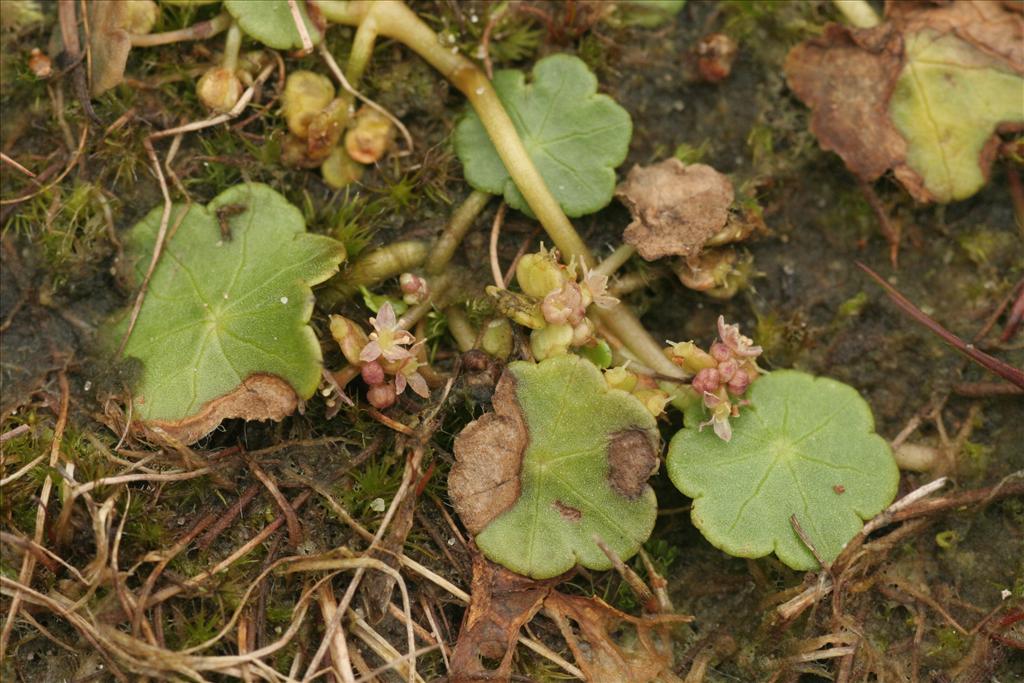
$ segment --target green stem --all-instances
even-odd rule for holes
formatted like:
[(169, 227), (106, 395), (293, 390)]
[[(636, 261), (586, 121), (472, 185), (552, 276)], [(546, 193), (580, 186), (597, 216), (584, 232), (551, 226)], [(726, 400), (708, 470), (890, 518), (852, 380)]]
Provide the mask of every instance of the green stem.
[(455, 340), (460, 352), (464, 353), (474, 348), (477, 340), (478, 334), (472, 326), (460, 305), (454, 305), (444, 309), (449, 331)]
[(452, 258), (455, 252), (476, 219), (485, 207), (493, 195), (475, 189), (452, 214), (450, 219), (444, 230), (434, 245), (426, 263), (426, 274), (431, 275), (436, 275), (443, 271)]
[(227, 29), (231, 25), (232, 20), (229, 14), (225, 12), (207, 21), (200, 22), (186, 28), (153, 34), (132, 34), (128, 36), (132, 47), (152, 47), (186, 41), (207, 39)]
[(378, 32), (376, 22), (373, 17), (369, 16), (358, 25), (354, 38), (346, 68), (346, 77), (353, 88), (357, 88), (372, 56)]
[[(318, 7), (326, 20), (356, 26), (372, 16), (380, 34), (402, 42), (433, 66), (467, 97), (480, 119), (507, 171), (554, 243), (567, 259), (574, 257), (583, 265), (594, 267), (595, 261), (588, 247), (573, 227), (531, 159), (512, 121), (487, 77), (474, 63), (443, 45), (434, 32), (403, 2), (374, 2), (366, 0), (317, 0)], [(629, 308), (621, 304), (608, 309), (602, 309), (599, 314), (604, 323), (646, 363), (661, 373), (672, 376), (680, 376), (680, 370), (664, 356), (661, 349)]]
[(609, 277), (614, 273), (632, 257), (636, 252), (636, 248), (628, 244), (623, 244), (601, 262), (592, 270), (597, 273)]
[(222, 65), (226, 69), (233, 73), (237, 70), (238, 61), (242, 40), (242, 32), (237, 22), (233, 21), (228, 28), (225, 40), (225, 44)]

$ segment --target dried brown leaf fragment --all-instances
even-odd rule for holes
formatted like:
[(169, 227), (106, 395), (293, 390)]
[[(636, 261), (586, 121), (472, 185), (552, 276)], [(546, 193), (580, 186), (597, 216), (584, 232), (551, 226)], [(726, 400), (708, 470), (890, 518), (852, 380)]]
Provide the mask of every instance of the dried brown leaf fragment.
[(450, 498), (460, 518), (471, 533), (477, 534), (495, 518), (513, 506), (520, 494), (520, 473), (523, 457), (528, 441), (527, 428), (515, 395), (515, 379), (506, 371), (499, 380), (492, 399), (493, 410), (466, 426), (454, 442), (455, 461), (448, 482)]
[(672, 255), (690, 256), (696, 254), (726, 226), (729, 218), (729, 208), (734, 199), (734, 190), (730, 179), (706, 164), (686, 165), (677, 159), (672, 158), (647, 167), (634, 166), (623, 183), (617, 188), (616, 193), (630, 211), (634, 219), (624, 232), (624, 240), (636, 248), (639, 254), (648, 261)]

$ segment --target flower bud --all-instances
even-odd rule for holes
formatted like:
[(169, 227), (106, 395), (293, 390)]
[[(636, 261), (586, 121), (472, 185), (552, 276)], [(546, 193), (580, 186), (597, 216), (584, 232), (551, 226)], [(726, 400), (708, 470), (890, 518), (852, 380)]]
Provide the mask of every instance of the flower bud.
[(702, 78), (709, 83), (717, 83), (728, 77), (730, 73), (738, 52), (738, 47), (735, 41), (727, 35), (720, 33), (712, 33), (703, 37), (698, 44), (696, 49), (698, 70)]
[(719, 363), (732, 359), (732, 351), (724, 343), (715, 341), (710, 348), (710, 355)]
[(159, 14), (159, 10), (154, 0), (121, 0), (124, 4), (121, 26), (128, 34), (149, 34), (155, 24)]
[(396, 389), (392, 383), (387, 382), (371, 386), (367, 393), (367, 398), (371, 405), (379, 410), (385, 409), (391, 406), (396, 402), (397, 396)]
[(429, 289), (427, 281), (424, 278), (412, 273), (407, 272), (401, 274), (399, 280), (400, 288), (403, 294), (403, 300), (406, 304), (415, 305), (425, 301), (429, 294)]
[(317, 160), (325, 159), (336, 149), (348, 117), (348, 104), (344, 98), (335, 98), (325, 108), (315, 113), (308, 119), (306, 140), (307, 144), (307, 154), (310, 159)]
[(670, 399), (668, 394), (658, 389), (644, 389), (632, 393), (644, 406), (652, 415), (656, 417), (662, 414)]
[(714, 368), (706, 368), (699, 371), (691, 382), (691, 387), (701, 395), (708, 393), (713, 393), (717, 391), (721, 383), (721, 378), (718, 369)]
[(359, 163), (368, 164), (374, 163), (382, 157), (390, 143), (392, 132), (392, 123), (386, 116), (372, 108), (363, 106), (356, 114), (354, 125), (345, 135), (345, 148), (351, 158)]
[(481, 348), (493, 357), (504, 360), (510, 356), (513, 350), (513, 333), (511, 325), (506, 318), (495, 318), (484, 324), (480, 342)]
[(573, 335), (572, 346), (579, 347), (589, 343), (594, 339), (595, 329), (593, 322), (588, 318), (584, 317), (580, 322), (573, 327)]
[(728, 383), (727, 387), (729, 392), (737, 396), (742, 395), (747, 389), (751, 383), (751, 379), (747, 372), (739, 368)]
[(38, 79), (47, 79), (53, 74), (52, 63), (49, 57), (37, 48), (33, 48), (28, 59), (28, 68)]
[(619, 389), (628, 392), (632, 392), (637, 385), (638, 378), (636, 374), (626, 369), (625, 365), (607, 369), (604, 373), (604, 377), (609, 387), (613, 389)]
[(335, 97), (335, 89), (332, 83), (327, 77), (310, 71), (301, 70), (293, 72), (288, 75), (282, 97), (283, 111), (289, 129), (300, 138), (307, 138), (309, 125), (313, 117), (327, 107)]
[(330, 332), (348, 362), (354, 365), (362, 365), (360, 354), (365, 346), (369, 343), (369, 339), (365, 331), (356, 323), (340, 315), (330, 315)]
[(521, 257), (516, 267), (516, 276), (517, 282), (524, 293), (538, 298), (542, 298), (555, 291), (560, 289), (566, 280), (563, 270), (554, 258), (553, 253), (546, 250), (537, 253), (527, 254)]
[(363, 364), (361, 368), (361, 373), (362, 379), (370, 386), (381, 384), (385, 381), (385, 374), (384, 369), (378, 361), (372, 361)]
[(552, 357), (566, 355), (573, 339), (573, 328), (568, 325), (548, 325), (546, 328), (532, 331), (530, 339), (531, 350), (536, 360), (540, 361)]
[(215, 112), (222, 113), (229, 112), (234, 108), (242, 94), (244, 88), (239, 78), (232, 70), (222, 67), (214, 67), (207, 71), (200, 79), (197, 85), (197, 94), (200, 101), (208, 108)]
[(730, 359), (719, 363), (717, 370), (718, 370), (720, 376), (721, 382), (726, 383), (731, 381), (739, 368), (738, 364), (734, 359)]
[(668, 350), (669, 357), (675, 364), (680, 366), (689, 373), (694, 374), (705, 368), (715, 367), (717, 362), (711, 355), (699, 348), (691, 341), (674, 343)]
[(342, 147), (335, 147), (320, 168), (325, 183), (335, 189), (340, 189), (359, 180), (363, 173), (364, 167), (351, 159)]

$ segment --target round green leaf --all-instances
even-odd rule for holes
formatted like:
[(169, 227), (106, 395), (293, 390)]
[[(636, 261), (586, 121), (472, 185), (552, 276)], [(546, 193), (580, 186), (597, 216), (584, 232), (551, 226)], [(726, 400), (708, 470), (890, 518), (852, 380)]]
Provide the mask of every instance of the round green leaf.
[[(498, 95), (509, 114), (530, 156), (554, 196), (568, 216), (580, 216), (600, 210), (610, 202), (615, 188), (615, 168), (625, 160), (632, 132), (632, 123), (628, 113), (608, 96), (597, 93), (597, 79), (581, 59), (558, 53), (538, 61), (532, 71), (533, 81), (527, 86), (523, 72), (516, 70), (503, 70), (496, 73), (493, 82)], [(475, 189), (501, 195), (512, 208), (530, 213), (527, 203), (510, 177), (476, 113), (471, 110), (456, 127), (454, 140), (456, 152), (465, 166), (465, 178)]]
[[(243, 32), (271, 48), (284, 50), (302, 48), (302, 41), (287, 0), (224, 0), (224, 7), (238, 23)], [(310, 20), (305, 7), (305, 2), (298, 2), (299, 11), (313, 45), (318, 44), (322, 38), (321, 32)]]
[(750, 403), (733, 422), (732, 440), (728, 443), (716, 437), (712, 430), (689, 427), (679, 431), (671, 441), (666, 465), (672, 481), (683, 493), (693, 498), (692, 521), (712, 544), (733, 556), (757, 558), (774, 552), (782, 562), (797, 570), (817, 569), (816, 559), (794, 530), (790, 519), (793, 514), (822, 558), (830, 563), (867, 520), (885, 508), (896, 495), (899, 473), (886, 440), (874, 433), (874, 421), (868, 405), (852, 387), (828, 378), (818, 378), (796, 371), (776, 371), (754, 382), (750, 392)]
[[(173, 206), (170, 222), (174, 234), (166, 242), (124, 354), (141, 361), (141, 373), (133, 389), (134, 416), (157, 424), (187, 441), (194, 441), (227, 416), (250, 416), (235, 403), (225, 415), (216, 411), (217, 399), (252, 385), (256, 378), (280, 378), (301, 398), (310, 398), (319, 383), (322, 353), (313, 331), (307, 324), (314, 306), (311, 286), (328, 279), (344, 256), (343, 246), (333, 239), (307, 233), (301, 212), (275, 191), (263, 184), (241, 184), (222, 193), (206, 206)], [(161, 221), (162, 207), (157, 207), (129, 231), (125, 244), (127, 256), (135, 260), (136, 276), (142, 281)], [(256, 384), (272, 389), (276, 380)], [(126, 321), (114, 330), (122, 335)], [(256, 400), (259, 387), (248, 393)], [(258, 412), (261, 405), (248, 406)]]
[(594, 540), (600, 539), (623, 560), (632, 556), (651, 533), (656, 518), (656, 497), (646, 480), (658, 467), (659, 438), (654, 419), (638, 399), (623, 391), (609, 389), (599, 370), (584, 358), (569, 354), (538, 363), (512, 362), (499, 383), (493, 400), (494, 410), (466, 427), (455, 442), (456, 463), (449, 478), (449, 493), (464, 523), (476, 536), (476, 544), (486, 557), (516, 572), (538, 579), (554, 577), (578, 564), (601, 571), (613, 566)]

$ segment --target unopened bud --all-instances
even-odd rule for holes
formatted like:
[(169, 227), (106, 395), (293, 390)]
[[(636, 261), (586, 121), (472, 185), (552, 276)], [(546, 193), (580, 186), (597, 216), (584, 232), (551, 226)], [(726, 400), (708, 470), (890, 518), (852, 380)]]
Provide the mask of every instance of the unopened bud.
[(705, 368), (698, 372), (692, 381), (691, 386), (698, 394), (713, 393), (717, 391), (721, 382), (721, 378), (719, 372), (716, 368)]
[(325, 76), (309, 71), (302, 70), (289, 73), (282, 98), (283, 112), (289, 128), (294, 134), (303, 139), (307, 138), (309, 124), (315, 116), (331, 103), (335, 96), (335, 89), (331, 81)]
[(397, 394), (394, 385), (389, 382), (378, 384), (371, 386), (367, 393), (367, 398), (371, 405), (380, 410), (386, 409), (394, 404), (397, 398)]
[(354, 127), (347, 132), (345, 138), (345, 148), (351, 158), (360, 163), (367, 164), (373, 164), (382, 157), (390, 143), (392, 134), (392, 122), (385, 116), (376, 110), (369, 107), (362, 107), (356, 114)]
[(330, 332), (348, 362), (354, 365), (361, 365), (360, 353), (369, 341), (367, 334), (358, 324), (340, 315), (330, 315)]
[(751, 383), (751, 379), (749, 375), (746, 371), (739, 369), (735, 373), (727, 385), (728, 391), (734, 395), (739, 396), (745, 392)]
[(732, 353), (728, 346), (721, 342), (714, 342), (710, 349), (710, 355), (719, 363), (732, 359)]
[(481, 348), (493, 357), (504, 360), (511, 355), (514, 344), (512, 326), (506, 318), (495, 318), (484, 324), (481, 339)]
[(720, 378), (723, 383), (727, 383), (732, 380), (739, 368), (738, 364), (733, 358), (719, 363), (718, 368), (717, 368), (720, 375)]
[(326, 184), (336, 189), (341, 189), (352, 183), (357, 182), (362, 176), (364, 167), (350, 158), (344, 148), (339, 146), (334, 148), (320, 167), (323, 178)]
[(595, 330), (595, 326), (589, 318), (584, 317), (580, 322), (573, 327), (573, 335), (572, 346), (577, 347), (587, 344), (594, 339)]
[(363, 380), (369, 385), (373, 386), (383, 383), (386, 379), (384, 370), (380, 363), (376, 361), (372, 361), (363, 364), (361, 368), (361, 375)]
[(208, 108), (215, 112), (222, 113), (231, 111), (237, 103), (244, 89), (240, 80), (233, 70), (222, 67), (214, 67), (207, 71), (200, 79), (197, 85), (197, 94), (200, 101)]
[(545, 250), (538, 253), (527, 254), (521, 257), (516, 267), (516, 276), (517, 282), (524, 293), (539, 298), (543, 298), (562, 287), (566, 280), (563, 269), (557, 263), (552, 253)]
[(532, 331), (530, 339), (531, 350), (536, 360), (540, 361), (549, 358), (566, 354), (573, 340), (573, 328), (569, 325), (548, 325), (547, 327)]
[(401, 274), (399, 280), (400, 288), (403, 294), (403, 301), (410, 305), (415, 305), (425, 301), (429, 294), (429, 289), (427, 281), (424, 278), (412, 273), (407, 272)]
[(618, 366), (605, 371), (604, 377), (609, 387), (613, 389), (619, 389), (628, 392), (632, 392), (637, 385), (638, 378), (636, 374), (629, 371), (623, 366)]
[(28, 61), (29, 70), (38, 78), (45, 79), (49, 78), (53, 74), (51, 59), (37, 48), (32, 48)]

